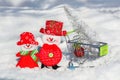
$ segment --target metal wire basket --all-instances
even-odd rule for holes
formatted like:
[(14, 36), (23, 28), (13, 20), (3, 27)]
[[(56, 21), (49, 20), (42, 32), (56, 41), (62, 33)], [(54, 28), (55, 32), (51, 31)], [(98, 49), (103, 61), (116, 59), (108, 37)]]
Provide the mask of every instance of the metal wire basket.
[(103, 56), (106, 56), (104, 55), (108, 54), (108, 44), (104, 42), (99, 42), (95, 41), (92, 43), (88, 43), (82, 42), (78, 39), (77, 38), (70, 40), (69, 36), (66, 36), (65, 38), (67, 43), (68, 55), (70, 60), (78, 62), (80, 64), (82, 64), (86, 61), (91, 61)]

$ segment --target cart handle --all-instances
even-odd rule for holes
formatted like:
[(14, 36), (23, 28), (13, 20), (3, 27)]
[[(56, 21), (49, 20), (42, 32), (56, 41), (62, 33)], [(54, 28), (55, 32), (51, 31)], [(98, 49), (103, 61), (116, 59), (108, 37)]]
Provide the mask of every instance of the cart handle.
[(67, 34), (68, 35), (76, 31), (74, 30), (70, 30), (72, 31), (68, 31)]

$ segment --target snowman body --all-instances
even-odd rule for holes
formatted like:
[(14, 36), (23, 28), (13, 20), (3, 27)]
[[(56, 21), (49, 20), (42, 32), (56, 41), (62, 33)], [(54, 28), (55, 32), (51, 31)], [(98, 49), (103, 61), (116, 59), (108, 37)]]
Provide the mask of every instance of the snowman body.
[(32, 33), (28, 32), (25, 32), (21, 34), (21, 38), (19, 42), (16, 44), (19, 45), (21, 47), (21, 51), (20, 51), (15, 55), (18, 57), (19, 57), (18, 63), (16, 65), (17, 68), (19, 66), (21, 68), (25, 68), (26, 67), (31, 68), (38, 67), (37, 60), (38, 62), (38, 57), (37, 59), (36, 55), (38, 52), (36, 48), (37, 48), (37, 44), (39, 43), (34, 40), (34, 35), (33, 37)]

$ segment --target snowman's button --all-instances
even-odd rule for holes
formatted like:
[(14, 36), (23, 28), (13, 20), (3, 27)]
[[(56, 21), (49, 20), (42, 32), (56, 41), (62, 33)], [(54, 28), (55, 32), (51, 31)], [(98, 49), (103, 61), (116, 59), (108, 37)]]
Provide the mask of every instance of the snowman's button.
[(49, 53), (48, 55), (51, 59), (54, 55), (53, 53)]

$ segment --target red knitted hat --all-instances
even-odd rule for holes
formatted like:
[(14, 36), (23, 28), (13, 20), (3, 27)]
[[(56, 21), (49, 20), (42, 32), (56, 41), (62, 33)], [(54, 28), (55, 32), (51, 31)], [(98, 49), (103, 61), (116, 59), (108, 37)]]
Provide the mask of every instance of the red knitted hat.
[(20, 34), (20, 41), (17, 42), (17, 45), (30, 44), (38, 45), (38, 43), (39, 42), (35, 41), (34, 36), (32, 33), (28, 32), (22, 32), (24, 33)]

